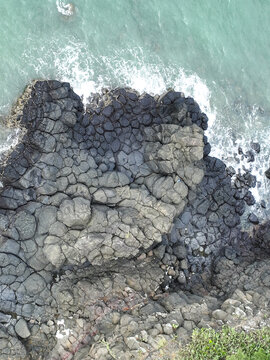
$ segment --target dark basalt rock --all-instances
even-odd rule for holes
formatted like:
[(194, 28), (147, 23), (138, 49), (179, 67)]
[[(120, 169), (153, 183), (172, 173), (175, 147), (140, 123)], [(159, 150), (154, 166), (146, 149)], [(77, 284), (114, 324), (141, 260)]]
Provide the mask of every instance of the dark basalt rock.
[[(235, 185), (231, 181), (232, 173), (221, 160), (209, 156), (210, 146), (203, 132), (207, 127), (207, 118), (193, 99), (171, 90), (160, 96), (141, 95), (131, 89), (116, 89), (93, 95), (85, 111), (80, 98), (74, 93), (69, 84), (56, 81), (37, 81), (29, 86), (13, 111), (12, 120), (23, 129), (19, 145), (3, 159), (0, 168), (0, 180), (3, 185), (0, 191), (0, 318), (0, 348), (6, 348), (3, 359), (59, 359), (70, 358), (80, 350), (82, 344), (100, 343), (101, 338), (119, 331), (121, 340), (114, 344), (119, 354), (127, 348), (131, 351), (138, 349), (136, 337), (132, 340), (130, 336), (138, 331), (146, 331), (161, 322), (151, 314), (164, 312), (163, 330), (165, 334), (171, 334), (171, 325), (167, 323), (176, 319), (179, 326), (184, 323), (182, 315), (173, 308), (202, 300), (198, 297), (176, 294), (165, 299), (167, 288), (195, 289), (199, 283), (210, 281), (212, 265), (225, 246), (229, 246), (225, 252), (226, 259), (237, 263), (238, 253), (235, 249), (241, 236), (240, 217), (244, 211), (244, 201), (252, 204), (252, 195), (247, 191), (257, 181), (250, 173), (236, 175)], [(185, 321), (198, 323), (200, 317), (187, 309), (183, 313)], [(105, 358), (99, 351), (90, 358), (96, 359)], [(130, 312), (147, 304), (145, 310)], [(205, 304), (198, 307), (205, 316)], [(72, 330), (67, 336), (64, 328)], [(120, 330), (115, 329), (120, 322)]]
[(249, 221), (254, 224), (259, 224), (259, 220), (257, 216), (253, 213), (251, 213), (248, 218)]
[(262, 249), (264, 252), (269, 253), (270, 253), (270, 223), (269, 221), (265, 221), (267, 222), (262, 223), (259, 227), (255, 228), (253, 232), (253, 237), (252, 241), (254, 242), (255, 246), (256, 247)]
[(265, 171), (265, 175), (269, 180), (270, 178), (270, 168)]

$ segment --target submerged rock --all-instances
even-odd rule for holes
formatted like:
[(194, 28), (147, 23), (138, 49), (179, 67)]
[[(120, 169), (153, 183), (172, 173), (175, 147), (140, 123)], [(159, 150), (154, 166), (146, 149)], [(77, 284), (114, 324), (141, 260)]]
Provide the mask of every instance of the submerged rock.
[(252, 149), (257, 153), (260, 153), (261, 148), (259, 143), (255, 142), (251, 142), (251, 144), (250, 144)]

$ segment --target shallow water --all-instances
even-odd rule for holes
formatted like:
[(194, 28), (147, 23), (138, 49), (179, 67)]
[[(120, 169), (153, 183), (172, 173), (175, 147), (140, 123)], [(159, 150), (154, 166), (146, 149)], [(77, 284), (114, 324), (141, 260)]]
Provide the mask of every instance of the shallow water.
[[(71, 7), (68, 1), (54, 0), (0, 0), (1, 27), (0, 48), (0, 114), (5, 114), (28, 82), (35, 78), (54, 78), (70, 82), (76, 91), (86, 99), (91, 92), (98, 91), (103, 87), (130, 86), (142, 92), (160, 93), (171, 87), (195, 97), (202, 109), (210, 118), (208, 135), (212, 145), (212, 154), (217, 155), (229, 164), (240, 168), (243, 164), (247, 167), (251, 167), (262, 185), (252, 191), (258, 200), (265, 198), (269, 191), (269, 186), (263, 174), (269, 164), (270, 147), (268, 143), (270, 132), (270, 69), (269, 65), (270, 51), (270, 29), (269, 24), (270, 2), (261, 0), (210, 0), (206, 2), (193, 0), (172, 0), (168, 1), (156, 0), (74, 0)], [(255, 157), (255, 163), (247, 163), (245, 159), (239, 163), (233, 158), (239, 145), (248, 150), (251, 140), (261, 142), (261, 153)], [(15, 142), (8, 131), (0, 127), (0, 148), (5, 148)]]

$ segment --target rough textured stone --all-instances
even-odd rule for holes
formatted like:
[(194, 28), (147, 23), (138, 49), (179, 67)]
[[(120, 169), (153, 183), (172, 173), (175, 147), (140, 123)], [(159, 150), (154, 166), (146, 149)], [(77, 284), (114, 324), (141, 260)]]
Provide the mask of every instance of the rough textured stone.
[(20, 211), (16, 216), (15, 218), (14, 225), (18, 232), (20, 237), (20, 240), (25, 240), (29, 239), (35, 235), (36, 225), (36, 221), (34, 216), (33, 216), (29, 213), (25, 211)]
[(91, 215), (91, 210), (90, 201), (85, 199), (81, 197), (77, 197), (71, 200), (64, 200), (60, 206), (57, 216), (58, 220), (63, 223), (67, 226), (73, 228), (83, 228), (87, 224), (90, 219)]
[[(269, 262), (265, 257), (269, 251), (269, 223), (255, 228), (254, 237), (242, 231), (240, 219), (247, 205), (255, 202), (249, 190), (257, 181), (248, 171), (238, 175), (219, 160), (209, 156), (210, 146), (203, 132), (207, 127), (207, 118), (193, 99), (171, 90), (160, 96), (141, 95), (130, 89), (103, 90), (101, 94), (93, 94), (85, 111), (80, 98), (72, 90), (69, 84), (56, 81), (37, 81), (28, 86), (12, 113), (19, 126), (24, 128), (19, 144), (8, 154), (0, 167), (0, 309), (0, 346), (10, 359), (61, 359), (68, 358), (101, 359), (112, 356), (107, 348), (120, 359), (135, 357), (141, 352), (146, 355), (159, 350), (160, 341), (168, 341), (176, 332), (185, 342), (194, 327), (219, 327), (221, 322), (245, 328), (258, 328), (266, 324), (264, 316), (269, 314)], [(249, 162), (259, 147), (252, 144), (254, 152), (242, 153)]]
[(26, 321), (24, 319), (20, 319), (15, 325), (15, 330), (18, 336), (24, 339), (28, 338), (31, 334), (27, 325)]

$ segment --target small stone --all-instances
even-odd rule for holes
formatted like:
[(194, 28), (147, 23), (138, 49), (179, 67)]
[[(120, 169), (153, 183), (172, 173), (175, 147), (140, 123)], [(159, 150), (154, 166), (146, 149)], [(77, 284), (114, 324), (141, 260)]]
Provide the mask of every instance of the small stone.
[(20, 319), (16, 324), (15, 326), (15, 330), (18, 335), (19, 336), (24, 339), (29, 337), (31, 334), (28, 328), (26, 321), (24, 319)]
[(147, 257), (145, 253), (143, 253), (138, 257), (137, 258), (138, 261), (142, 261)]
[(251, 144), (250, 144), (252, 149), (258, 153), (260, 153), (260, 144), (256, 142), (251, 142)]
[(239, 145), (238, 149), (238, 153), (239, 155), (243, 155), (243, 150)]
[(185, 260), (185, 259), (181, 261), (180, 264), (181, 269), (185, 270), (188, 269), (188, 265), (187, 260)]
[(228, 174), (231, 176), (235, 175), (236, 173), (235, 169), (231, 166), (230, 165), (227, 169)]
[(265, 175), (269, 180), (270, 178), (270, 167), (269, 169), (265, 171)]
[(145, 342), (146, 344), (148, 340), (148, 335), (146, 331), (144, 330), (143, 329), (140, 333), (141, 341)]
[(246, 159), (247, 157), (247, 162), (254, 162), (255, 158), (254, 157), (254, 153), (251, 151), (247, 151), (247, 153), (245, 155)]
[(112, 324), (116, 325), (117, 324), (119, 323), (120, 319), (120, 314), (117, 312), (113, 312), (111, 316), (111, 320)]
[(164, 334), (171, 335), (173, 333), (173, 329), (172, 325), (168, 323), (169, 324), (164, 324), (163, 326), (163, 330)]
[(180, 270), (179, 275), (177, 278), (178, 283), (182, 285), (184, 285), (186, 282), (186, 277), (183, 271), (181, 271)]
[(185, 320), (183, 326), (186, 330), (190, 332), (191, 331), (195, 328), (195, 323), (192, 321)]
[(185, 246), (183, 245), (177, 245), (173, 247), (173, 252), (175, 256), (179, 259), (185, 259), (185, 258), (187, 254), (187, 250)]
[(158, 324), (155, 324), (155, 329), (157, 329), (160, 335), (163, 331), (163, 328), (161, 324), (160, 323), (156, 323)]
[(136, 333), (138, 328), (138, 326), (137, 322), (133, 321), (132, 321), (128, 324), (127, 329), (129, 333)]
[(161, 300), (161, 304), (165, 307), (166, 310), (170, 312), (175, 310), (176, 308), (180, 308), (184, 305), (186, 305), (186, 301), (177, 293), (170, 293), (168, 296)]
[(132, 350), (136, 350), (140, 347), (139, 343), (136, 339), (135, 337), (130, 337), (126, 338), (125, 342), (129, 349)]
[(189, 340), (190, 338), (188, 332), (184, 327), (179, 327), (181, 328), (178, 328), (176, 332), (177, 338), (181, 344), (186, 344)]
[(122, 316), (120, 322), (121, 327), (125, 327), (126, 326), (132, 321), (133, 321), (133, 318), (130, 316), (125, 314), (125, 315)]
[(257, 216), (253, 213), (252, 213), (248, 216), (248, 220), (252, 223), (255, 224), (259, 224), (259, 220)]
[(221, 320), (223, 321), (227, 318), (228, 314), (224, 311), (220, 309), (216, 309), (218, 310), (213, 311), (212, 316), (217, 320)]
[(176, 274), (175, 270), (171, 269), (168, 270), (168, 275), (171, 276), (173, 276), (173, 278)]
[(162, 259), (165, 253), (166, 246), (165, 245), (161, 245), (157, 247), (153, 250), (154, 256), (155, 256), (159, 259)]
[[(151, 329), (148, 331), (150, 336), (153, 337), (155, 337), (160, 334), (160, 331), (158, 329), (154, 328), (152, 329)], [(150, 342), (149, 339), (148, 342)]]
[(231, 315), (235, 316), (240, 319), (245, 319), (247, 316), (245, 312), (241, 309), (238, 307), (237, 306), (234, 310), (233, 314)]

